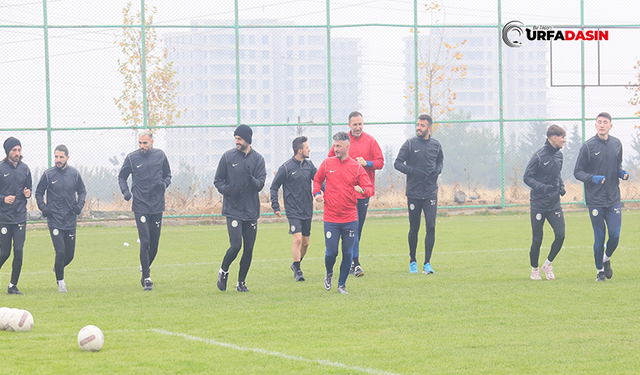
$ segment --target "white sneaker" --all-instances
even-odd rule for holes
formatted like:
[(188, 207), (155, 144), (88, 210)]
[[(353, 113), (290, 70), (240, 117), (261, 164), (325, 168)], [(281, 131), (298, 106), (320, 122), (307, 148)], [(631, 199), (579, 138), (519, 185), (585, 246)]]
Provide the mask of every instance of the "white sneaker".
[(555, 280), (555, 276), (553, 272), (553, 268), (551, 263), (550, 262), (547, 266), (546, 262), (541, 268), (541, 269), (545, 274), (547, 280)]
[(57, 291), (66, 293), (67, 291), (66, 286), (64, 280), (62, 280), (58, 281), (59, 290)]
[(534, 280), (541, 280), (541, 273), (539, 268), (533, 268), (531, 272), (531, 279)]

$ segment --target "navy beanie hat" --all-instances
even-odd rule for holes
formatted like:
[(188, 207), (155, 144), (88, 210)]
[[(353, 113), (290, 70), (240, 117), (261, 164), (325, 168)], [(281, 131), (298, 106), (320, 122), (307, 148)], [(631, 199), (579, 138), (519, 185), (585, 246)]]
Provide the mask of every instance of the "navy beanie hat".
[(252, 142), (252, 129), (248, 126), (244, 124), (241, 124), (236, 128), (234, 132), (234, 136), (238, 136), (240, 137), (248, 143), (251, 144)]
[(9, 155), (9, 152), (16, 146), (21, 146), (21, 144), (19, 140), (18, 139), (13, 137), (10, 137), (6, 139), (3, 146), (5, 151), (6, 155)]

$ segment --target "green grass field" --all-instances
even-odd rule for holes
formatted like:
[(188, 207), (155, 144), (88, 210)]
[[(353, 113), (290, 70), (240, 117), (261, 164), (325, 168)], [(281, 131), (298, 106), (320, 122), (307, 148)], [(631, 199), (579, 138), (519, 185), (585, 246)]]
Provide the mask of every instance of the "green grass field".
[[(52, 268), (54, 256), (48, 231), (38, 229), (27, 234), (23, 271), (19, 285), (25, 296), (0, 295), (0, 306), (28, 309), (34, 315), (35, 324), (31, 333), (0, 332), (1, 373), (15, 374), (391, 374), (453, 373), (458, 374), (636, 374), (640, 367), (639, 274), (640, 255), (635, 246), (639, 241), (640, 211), (624, 211), (621, 243), (612, 260), (613, 279), (596, 284), (592, 250), (592, 231), (586, 211), (566, 214), (567, 241), (554, 264), (556, 281), (531, 281), (528, 255), (531, 234), (528, 214), (439, 217), (433, 259), (434, 275), (408, 273), (407, 218), (368, 218), (361, 246), (361, 261), (366, 274), (363, 278), (348, 277), (346, 295), (325, 291), (322, 222), (314, 223), (308, 256), (302, 264), (307, 281), (296, 283), (289, 268), (291, 239), (285, 223), (260, 223), (253, 261), (247, 280), (250, 294), (234, 291), (239, 258), (232, 265), (227, 292), (216, 289), (216, 276), (228, 242), (225, 226), (164, 226), (158, 258), (152, 267), (153, 292), (143, 292), (140, 281), (136, 228), (82, 228), (78, 229), (76, 258), (66, 271), (68, 294), (58, 293)], [(99, 353), (82, 352), (75, 341), (79, 329), (88, 324), (98, 325), (105, 334), (105, 345)], [(541, 257), (544, 261), (554, 234), (547, 224)], [(0, 284), (5, 289), (10, 277), (10, 259), (3, 267)]]

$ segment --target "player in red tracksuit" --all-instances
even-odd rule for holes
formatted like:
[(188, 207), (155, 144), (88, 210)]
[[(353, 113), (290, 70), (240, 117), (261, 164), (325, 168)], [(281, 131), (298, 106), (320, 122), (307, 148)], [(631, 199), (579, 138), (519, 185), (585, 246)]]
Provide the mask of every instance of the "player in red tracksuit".
[[(379, 170), (383, 168), (384, 164), (384, 156), (378, 143), (372, 136), (367, 133), (363, 132), (363, 118), (361, 113), (354, 111), (349, 116), (349, 125), (350, 131), (348, 134), (350, 139), (349, 156), (356, 161), (363, 167), (369, 178), (372, 184), (372, 192), (370, 196), (375, 195), (375, 170)], [(363, 276), (364, 274), (359, 261), (359, 242), (366, 217), (369, 201), (369, 197), (358, 197), (357, 203), (358, 221), (358, 227), (357, 236), (354, 241), (353, 250), (353, 262), (349, 273), (359, 277)], [(336, 156), (332, 147), (327, 156)]]
[[(348, 294), (345, 287), (352, 259), (352, 248), (358, 227), (357, 201), (359, 197), (368, 198), (373, 194), (373, 187), (369, 178), (363, 167), (349, 156), (349, 136), (344, 132), (338, 132), (333, 137), (334, 142), (333, 147), (336, 156), (325, 159), (318, 169), (314, 179), (313, 194), (317, 202), (324, 202), (324, 226), (326, 251), (325, 258), (326, 274), (324, 282), (326, 291), (331, 290), (332, 284), (333, 269), (338, 253), (338, 242), (342, 237), (342, 250), (343, 256), (340, 269), (338, 292), (344, 294)], [(325, 182), (325, 190), (323, 195), (321, 188), (323, 182)]]

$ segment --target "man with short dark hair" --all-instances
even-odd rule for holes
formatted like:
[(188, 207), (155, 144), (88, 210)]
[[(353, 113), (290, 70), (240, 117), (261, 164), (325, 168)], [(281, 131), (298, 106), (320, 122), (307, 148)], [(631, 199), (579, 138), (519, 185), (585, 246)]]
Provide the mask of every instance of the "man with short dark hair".
[(532, 230), (532, 243), (530, 251), (531, 279), (536, 280), (541, 280), (541, 271), (538, 266), (540, 249), (542, 243), (544, 223), (546, 219), (553, 229), (555, 237), (548, 256), (541, 268), (545, 275), (547, 280), (555, 280), (552, 263), (562, 247), (565, 236), (565, 223), (559, 196), (564, 196), (566, 192), (561, 175), (563, 160), (563, 155), (560, 149), (564, 146), (566, 133), (564, 129), (557, 125), (551, 125), (548, 129), (544, 147), (534, 153), (525, 169), (523, 180), (531, 189), (530, 196), (530, 214)]
[[(585, 142), (580, 149), (574, 170), (574, 176), (584, 183), (586, 203), (589, 209), (591, 221), (594, 232), (594, 255), (597, 272), (596, 281), (604, 281), (611, 278), (613, 274), (610, 262), (611, 257), (618, 246), (621, 226), (621, 212), (619, 179), (628, 180), (630, 175), (622, 168), (623, 152), (621, 143), (619, 139), (609, 135), (610, 130), (613, 126), (610, 114), (603, 112), (597, 116), (595, 125), (597, 134)], [(609, 238), (605, 246), (606, 232), (610, 233)]]
[(431, 137), (432, 125), (432, 118), (428, 115), (424, 114), (419, 116), (416, 126), (416, 132), (417, 136), (409, 139), (402, 146), (394, 163), (395, 169), (407, 175), (406, 192), (409, 215), (410, 227), (408, 237), (410, 256), (410, 273), (418, 273), (417, 265), (416, 252), (422, 212), (424, 212), (426, 228), (425, 245), (425, 258), (422, 273), (427, 274), (435, 273), (430, 262), (435, 241), (435, 228), (436, 222), (438, 190), (437, 179), (443, 168), (443, 152), (439, 141)]
[(263, 157), (251, 147), (253, 131), (249, 126), (242, 124), (235, 129), (234, 134), (236, 147), (224, 153), (217, 168), (214, 180), (214, 185), (223, 196), (222, 215), (226, 217), (230, 246), (227, 251), (218, 274), (217, 287), (222, 291), (226, 290), (230, 264), (236, 259), (244, 244), (244, 250), (241, 258), (236, 288), (237, 292), (248, 292), (246, 285), (246, 277), (252, 261), (252, 255), (257, 233), (257, 223), (260, 213), (260, 203), (258, 193), (263, 189), (266, 178), (265, 162)]
[(22, 160), (22, 150), (20, 141), (13, 137), (8, 137), (3, 144), (6, 156), (0, 165), (0, 269), (11, 255), (11, 247), (13, 241), (13, 257), (11, 280), (6, 293), (17, 295), (23, 294), (17, 287), (23, 260), (23, 251), (26, 234), (27, 200), (31, 197), (32, 179), (29, 167)]
[[(333, 151), (336, 156), (325, 159), (319, 167), (314, 179), (313, 188), (313, 193), (317, 202), (324, 202), (324, 225), (326, 250), (325, 259), (326, 273), (324, 283), (325, 288), (328, 292), (332, 287), (333, 268), (337, 257), (340, 238), (342, 238), (342, 258), (337, 292), (343, 294), (349, 294), (346, 290), (346, 282), (352, 260), (352, 248), (358, 229), (358, 221), (357, 202), (358, 198), (368, 198), (373, 192), (372, 184), (366, 172), (360, 163), (349, 157), (350, 138), (346, 132), (340, 132), (334, 135)], [(324, 193), (322, 191), (322, 182), (326, 183)]]
[[(162, 223), (162, 215), (165, 209), (165, 192), (171, 182), (171, 170), (167, 157), (163, 151), (153, 147), (154, 140), (152, 131), (144, 130), (139, 133), (138, 141), (139, 149), (126, 156), (118, 178), (120, 188), (125, 200), (129, 200), (133, 197), (132, 209), (134, 213), (140, 241), (140, 259), (142, 275), (141, 283), (145, 291), (151, 291), (153, 287), (153, 282), (150, 277), (150, 267), (157, 255)], [(129, 175), (132, 175), (132, 190), (130, 193), (127, 181)]]
[(64, 268), (73, 260), (75, 250), (77, 217), (81, 212), (85, 204), (86, 192), (85, 186), (81, 177), (77, 170), (67, 164), (69, 159), (68, 148), (64, 145), (58, 145), (54, 150), (55, 166), (44, 171), (37, 186), (35, 195), (38, 206), (47, 221), (55, 252), (54, 270), (56, 277), (59, 292), (67, 292), (66, 284), (64, 280)]
[[(353, 261), (349, 272), (357, 277), (365, 276), (359, 261), (359, 245), (367, 213), (370, 197), (375, 194), (375, 171), (383, 168), (384, 164), (384, 156), (380, 147), (374, 137), (363, 131), (363, 115), (359, 112), (355, 111), (350, 113), (348, 118), (350, 131), (348, 132), (349, 140), (349, 156), (360, 164), (364, 169), (372, 185), (372, 191), (370, 195), (366, 197), (359, 196), (357, 201), (358, 223), (358, 230), (353, 246)], [(329, 150), (328, 157), (335, 156), (334, 147)]]
[(278, 200), (278, 189), (283, 185), (283, 200), (290, 229), (289, 234), (293, 235), (293, 243), (292, 250), (293, 262), (291, 266), (296, 281), (305, 281), (300, 264), (308, 249), (313, 209), (312, 182), (316, 173), (317, 169), (309, 159), (310, 151), (307, 137), (301, 136), (294, 139), (292, 143), (294, 156), (283, 164), (278, 170), (271, 185), (270, 191), (272, 207), (276, 216), (281, 217), (281, 212)]

